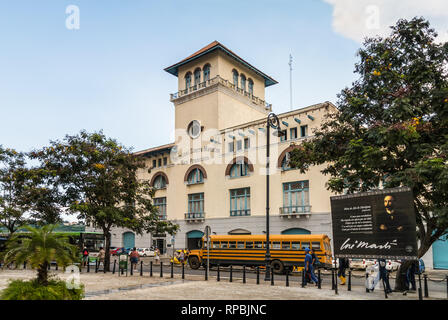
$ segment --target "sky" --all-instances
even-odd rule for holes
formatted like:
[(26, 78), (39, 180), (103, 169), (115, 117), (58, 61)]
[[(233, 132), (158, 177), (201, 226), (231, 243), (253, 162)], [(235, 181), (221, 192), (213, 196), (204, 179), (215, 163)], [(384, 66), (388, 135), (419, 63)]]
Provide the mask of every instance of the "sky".
[(26, 152), (48, 145), (50, 140), (62, 139), (66, 134), (75, 134), (84, 129), (90, 132), (102, 130), (108, 136), (137, 151), (172, 142), (174, 135), (174, 106), (169, 100), (169, 94), (177, 91), (177, 78), (162, 70), (216, 40), (280, 83), (266, 89), (266, 101), (272, 104), (274, 113), (290, 111), (289, 54), (293, 56), (292, 84), (294, 109), (326, 101), (337, 103), (337, 94), (357, 78), (353, 71), (357, 59), (356, 54), (365, 36), (386, 35), (397, 19), (424, 15), (440, 33), (440, 41), (448, 40), (448, 0), (290, 0), (102, 0), (15, 0), (0, 2), (0, 145)]

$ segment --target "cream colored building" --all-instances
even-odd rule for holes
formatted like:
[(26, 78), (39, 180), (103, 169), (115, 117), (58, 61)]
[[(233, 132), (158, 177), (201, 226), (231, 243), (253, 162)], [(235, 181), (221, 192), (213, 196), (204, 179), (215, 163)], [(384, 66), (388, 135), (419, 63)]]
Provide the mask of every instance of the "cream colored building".
[[(215, 41), (183, 60), (164, 70), (178, 78), (178, 91), (169, 97), (175, 108), (175, 142), (134, 153), (146, 159), (147, 167), (139, 172), (139, 178), (149, 180), (157, 189), (154, 201), (158, 205), (161, 218), (170, 220), (180, 225), (180, 230), (173, 240), (175, 248), (194, 248), (208, 225), (214, 234), (263, 234), (266, 230), (266, 139), (267, 117), (273, 107), (265, 101), (265, 89), (277, 82), (238, 56), (220, 43)], [(328, 101), (319, 104), (277, 115), (280, 121), (280, 129), (287, 134), (281, 138), (272, 133), (277, 131), (270, 128), (270, 233), (324, 233), (331, 236), (330, 193), (325, 186), (327, 179), (320, 173), (321, 167), (313, 167), (305, 174), (287, 167), (288, 152), (304, 140), (312, 137), (313, 129), (319, 126), (325, 114), (336, 110), (335, 106)], [(172, 237), (168, 235), (147, 235), (142, 237), (136, 236), (133, 241), (136, 247), (147, 247), (154, 244), (164, 249), (172, 248)], [(111, 246), (130, 246), (134, 237), (130, 231), (115, 229)]]

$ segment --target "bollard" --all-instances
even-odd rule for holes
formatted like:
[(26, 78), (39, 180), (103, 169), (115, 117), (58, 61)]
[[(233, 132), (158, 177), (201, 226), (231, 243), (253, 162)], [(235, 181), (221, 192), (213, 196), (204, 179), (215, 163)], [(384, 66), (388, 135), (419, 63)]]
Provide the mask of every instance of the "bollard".
[(365, 289), (367, 293), (370, 292), (367, 286), (368, 282), (368, 278), (369, 276), (366, 272), (365, 278), (366, 276), (366, 289)]
[(418, 291), (419, 300), (423, 300), (422, 293), (421, 279), (421, 275), (422, 274), (418, 273), (419, 286)]
[(99, 264), (97, 259), (95, 262), (95, 273), (99, 272), (98, 271)]
[(331, 269), (332, 284), (332, 290), (335, 290), (335, 278), (334, 271), (335, 270)]
[(160, 277), (163, 277), (163, 262), (160, 262)]
[(114, 261), (113, 270), (113, 274), (115, 274), (116, 266), (116, 258)]
[[(26, 260), (23, 265), (23, 269), (26, 269)], [(1, 267), (1, 263), (0, 265)]]
[(286, 273), (286, 287), (289, 287), (289, 269)]
[(305, 286), (305, 268), (303, 268), (302, 271), (302, 282), (301, 287), (304, 288)]
[(427, 276), (428, 275), (424, 274), (424, 297), (427, 298), (429, 297), (429, 292), (428, 287)]
[(205, 270), (205, 281), (208, 281), (208, 269), (205, 265), (204, 272)]
[(171, 263), (171, 272), (170, 277), (173, 278), (174, 277), (173, 270), (174, 263), (172, 261)]
[(274, 284), (274, 270), (275, 269), (271, 268), (271, 286), (275, 285)]
[(133, 263), (131, 263), (130, 274), (132, 276), (133, 276), (133, 272), (134, 266), (133, 268)]
[(322, 270), (318, 269), (318, 289), (321, 289), (321, 281), (322, 283), (321, 275), (321, 271)]
[(334, 274), (335, 282), (334, 280), (335, 286), (335, 293), (337, 296), (338, 292), (338, 288), (337, 277), (337, 273), (336, 270)]
[(243, 282), (245, 285), (246, 281), (246, 267), (247, 266), (243, 265)]
[(184, 268), (185, 265), (182, 263), (182, 279), (185, 279), (185, 275)]
[(348, 286), (347, 288), (349, 288), (346, 290), (351, 291), (351, 270), (349, 270), (349, 273)]
[(229, 282), (232, 282), (233, 280), (233, 273), (232, 264), (230, 267), (230, 275)]
[(150, 261), (150, 277), (154, 276), (153, 275), (153, 261)]
[(220, 266), (218, 263), (217, 268), (217, 281), (220, 281)]
[(140, 276), (143, 276), (143, 261), (141, 261), (140, 266)]
[[(105, 261), (103, 261), (103, 272), (106, 273)], [(108, 264), (110, 270), (110, 260), (109, 262), (109, 266)]]
[(257, 285), (260, 284), (260, 278), (259, 267), (258, 265), (256, 270), (257, 274)]
[(88, 256), (87, 261), (87, 272), (90, 272), (90, 259)]

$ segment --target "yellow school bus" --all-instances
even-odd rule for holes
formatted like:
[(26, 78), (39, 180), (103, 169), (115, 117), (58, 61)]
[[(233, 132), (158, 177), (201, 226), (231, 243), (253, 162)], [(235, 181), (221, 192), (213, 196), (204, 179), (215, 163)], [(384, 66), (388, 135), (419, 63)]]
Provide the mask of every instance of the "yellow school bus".
[[(305, 252), (306, 248), (312, 249), (318, 258), (322, 268), (331, 268), (332, 258), (330, 240), (328, 236), (322, 234), (320, 235), (270, 235), (270, 264), (276, 273), (283, 273), (287, 270), (293, 270), (293, 268), (302, 268), (304, 264)], [(266, 235), (211, 235), (210, 240), (209, 265), (214, 266), (218, 265), (225, 266), (236, 265), (252, 267), (261, 266), (265, 266), (266, 242)], [(203, 236), (201, 249), (191, 250), (188, 261), (191, 268), (196, 269), (207, 264), (207, 247), (206, 238)]]

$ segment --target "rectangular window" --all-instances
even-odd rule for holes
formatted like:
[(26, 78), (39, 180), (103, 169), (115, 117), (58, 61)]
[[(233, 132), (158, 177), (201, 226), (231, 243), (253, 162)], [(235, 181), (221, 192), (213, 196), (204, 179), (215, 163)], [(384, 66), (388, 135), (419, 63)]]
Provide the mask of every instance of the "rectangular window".
[(301, 137), (306, 137), (308, 134), (308, 127), (309, 126), (305, 125), (300, 127), (301, 131)]
[(282, 135), (280, 137), (280, 141), (286, 141), (287, 139), (287, 130), (283, 130), (281, 131)]
[(254, 248), (258, 249), (262, 249), (264, 247), (261, 241), (256, 241), (254, 244)]
[(221, 248), (228, 248), (228, 243), (226, 240), (225, 242), (221, 241)]
[(158, 160), (158, 167), (161, 167), (162, 165), (162, 160), (160, 157)]
[(300, 242), (292, 242), (291, 244), (291, 248), (294, 250), (300, 250)]
[(254, 247), (254, 243), (251, 241), (247, 241), (246, 244), (246, 249), (252, 249)]
[(203, 214), (204, 210), (204, 193), (199, 193), (195, 194), (189, 194), (188, 197), (188, 213), (201, 214)]
[(312, 249), (317, 251), (321, 251), (321, 246), (320, 242), (312, 242)]
[(250, 188), (241, 188), (243, 189), (238, 189), (230, 190), (230, 216), (249, 216), (250, 214)]
[(234, 152), (234, 142), (232, 141), (233, 142), (229, 142), (228, 145), (228, 152)]
[(158, 210), (158, 215), (160, 220), (165, 220), (167, 219), (166, 214), (166, 197), (163, 197), (159, 198), (154, 198), (154, 205)]
[(163, 160), (163, 165), (166, 166), (167, 166), (167, 157), (164, 157)]
[(310, 242), (301, 242), (301, 249), (304, 250), (307, 248), (310, 249)]
[(271, 248), (274, 249), (280, 249), (281, 247), (280, 241), (274, 241), (276, 242), (271, 242)]
[(306, 213), (310, 211), (309, 198), (309, 181), (299, 181), (297, 182), (283, 183), (283, 214), (300, 213)]
[(237, 142), (237, 151), (243, 150), (242, 149), (242, 142), (243, 141), (239, 140)]
[(282, 241), (282, 249), (287, 250), (289, 250), (291, 247), (291, 242)]
[(245, 245), (244, 242), (240, 241), (238, 241), (237, 244), (237, 248), (240, 249), (244, 249)]
[(157, 161), (155, 160), (153, 160), (153, 164), (152, 166), (154, 169), (157, 165)]
[(245, 138), (244, 141), (244, 149), (246, 150), (250, 148), (250, 140), (249, 138)]
[(290, 137), (291, 141), (293, 139), (297, 139), (297, 128), (291, 128), (290, 131)]
[(212, 248), (220, 248), (220, 243), (218, 242), (212, 242)]
[(236, 242), (234, 241), (229, 241), (229, 248), (233, 248), (232, 249), (236, 248)]

